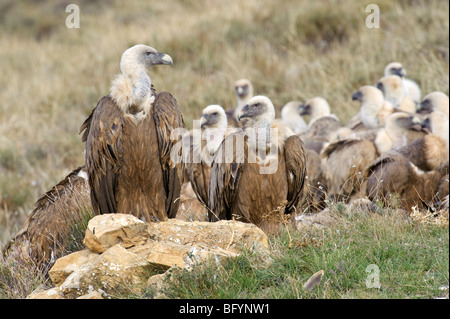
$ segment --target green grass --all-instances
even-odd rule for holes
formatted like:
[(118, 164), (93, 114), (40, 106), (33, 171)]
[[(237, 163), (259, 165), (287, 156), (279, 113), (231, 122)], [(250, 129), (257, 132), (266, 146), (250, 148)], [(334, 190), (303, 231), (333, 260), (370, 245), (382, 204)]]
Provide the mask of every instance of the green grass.
[[(386, 210), (383, 214), (378, 213), (368, 216), (341, 216), (337, 226), (329, 229), (316, 229), (305, 231), (285, 231), (278, 235), (270, 237), (270, 258), (245, 250), (240, 257), (228, 261), (221, 266), (207, 265), (192, 270), (175, 272), (164, 292), (168, 298), (206, 299), (237, 298), (249, 299), (260, 298), (281, 298), (285, 299), (298, 298), (322, 298), (326, 299), (355, 298), (429, 298), (448, 296), (448, 291), (442, 291), (440, 287), (449, 285), (449, 228), (436, 225), (426, 225), (406, 219)], [(366, 267), (373, 264), (379, 267), (380, 288), (368, 288), (365, 283), (370, 273), (366, 271)], [(324, 270), (324, 275), (320, 284), (311, 292), (304, 290), (303, 285), (311, 275), (320, 270)]]

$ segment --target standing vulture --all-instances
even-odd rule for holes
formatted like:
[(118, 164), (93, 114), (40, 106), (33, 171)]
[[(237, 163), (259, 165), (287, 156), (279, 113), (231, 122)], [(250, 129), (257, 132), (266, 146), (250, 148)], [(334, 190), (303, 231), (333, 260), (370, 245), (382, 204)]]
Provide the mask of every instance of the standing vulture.
[(254, 223), (267, 233), (271, 233), (278, 230), (281, 225), (280, 215), (295, 213), (302, 196), (306, 170), (306, 153), (301, 139), (297, 135), (292, 135), (292, 130), (282, 125), (280, 121), (275, 121), (275, 110), (271, 101), (266, 96), (255, 96), (249, 100), (239, 113), (239, 119), (248, 119), (251, 125), (240, 131), (230, 135), (224, 140), (218, 150), (211, 168), (210, 177), (208, 206), (210, 210), (210, 221), (235, 218), (242, 221)]
[(395, 75), (399, 76), (402, 80), (402, 86), (406, 96), (408, 96), (417, 104), (421, 101), (421, 92), (420, 88), (417, 83), (410, 79), (406, 78), (406, 71), (400, 62), (391, 62), (385, 67), (384, 76)]
[(253, 86), (250, 80), (243, 78), (238, 80), (234, 84), (235, 93), (237, 100), (237, 104), (236, 108), (233, 108), (226, 111), (228, 122), (228, 126), (232, 127), (237, 128), (243, 127), (245, 123), (241, 123), (238, 119), (238, 115), (243, 106), (245, 106), (247, 102), (253, 95)]
[(188, 178), (197, 197), (204, 205), (208, 205), (208, 196), (210, 169), (215, 154), (224, 139), (229, 133), (233, 129), (227, 128), (227, 117), (223, 108), (218, 105), (209, 105), (203, 110), (200, 122), (201, 128), (200, 132), (194, 130), (194, 134), (190, 148), (189, 157), (185, 162)]
[(79, 130), (84, 131), (83, 138), (86, 142), (85, 159), (91, 190), (91, 200), (95, 212), (105, 213), (128, 213), (144, 219), (148, 222), (164, 220), (175, 217), (178, 208), (181, 183), (183, 179), (183, 168), (176, 149), (181, 143), (181, 134), (170, 135), (176, 129), (185, 129), (185, 125), (176, 100), (171, 94), (166, 92), (156, 93), (147, 71), (155, 65), (173, 65), (172, 58), (168, 55), (157, 51), (151, 47), (140, 44), (127, 49), (122, 55), (120, 65), (121, 73), (114, 79), (109, 95), (102, 98)]
[(66, 177), (38, 199), (33, 210), (25, 222), (23, 228), (17, 233), (13, 237), (3, 250), (3, 255), (24, 260), (31, 260), (38, 266), (44, 269), (48, 266), (53, 264), (55, 260), (70, 252), (69, 243), (74, 242), (74, 237), (82, 226), (92, 215), (89, 193), (90, 193), (86, 172), (84, 167), (80, 167), (71, 172)]

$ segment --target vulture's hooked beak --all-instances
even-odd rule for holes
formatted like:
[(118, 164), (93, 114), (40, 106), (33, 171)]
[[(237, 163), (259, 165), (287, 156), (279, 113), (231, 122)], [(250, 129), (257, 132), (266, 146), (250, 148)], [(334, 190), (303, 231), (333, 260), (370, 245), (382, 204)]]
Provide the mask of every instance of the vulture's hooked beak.
[(352, 100), (354, 101), (356, 100), (361, 101), (362, 97), (362, 93), (359, 91), (357, 91), (353, 93), (352, 96)]
[(203, 115), (201, 118), (200, 123), (201, 129), (208, 124), (208, 119), (206, 115)]
[(241, 121), (241, 119), (247, 117), (247, 111), (249, 110), (249, 106), (248, 104), (246, 105), (242, 108), (238, 114), (238, 120)]
[(428, 133), (431, 133), (431, 126), (429, 118), (426, 118), (423, 122), (422, 120), (421, 126), (422, 130)]
[(173, 61), (171, 57), (167, 54), (160, 52), (159, 52), (152, 55), (152, 61), (153, 65), (159, 65), (157, 64), (168, 65), (173, 66)]

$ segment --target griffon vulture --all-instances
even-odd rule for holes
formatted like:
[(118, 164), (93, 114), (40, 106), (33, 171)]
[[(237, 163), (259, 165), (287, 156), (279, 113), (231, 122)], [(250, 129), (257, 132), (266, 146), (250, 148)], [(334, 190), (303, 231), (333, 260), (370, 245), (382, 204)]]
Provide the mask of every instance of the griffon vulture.
[(421, 138), (415, 140), (405, 146), (397, 148), (397, 151), (404, 156), (421, 170), (425, 171), (445, 169), (449, 162), (449, 119), (443, 112), (435, 111), (430, 114), (422, 123), (422, 128), (429, 133)]
[(231, 129), (227, 127), (227, 117), (223, 108), (218, 105), (210, 105), (203, 109), (201, 121), (200, 122), (201, 128), (200, 132), (194, 130), (194, 135), (190, 149), (189, 158), (185, 162), (188, 178), (197, 197), (204, 205), (208, 205), (208, 196), (209, 180), (211, 164), (213, 160), (217, 150), (226, 136), (230, 134)]
[(77, 223), (81, 223), (92, 215), (90, 199), (90, 190), (86, 173), (83, 166), (74, 170), (69, 174), (60, 182), (47, 192), (35, 203), (35, 207), (27, 219), (23, 227), (10, 241), (3, 250), (3, 254), (9, 256), (17, 257), (23, 260), (31, 259), (39, 266), (44, 266), (52, 263), (58, 258), (66, 254), (69, 250), (67, 244), (76, 231)]
[(417, 206), (420, 208), (425, 208), (432, 205), (436, 194), (439, 189), (443, 175), (441, 171), (432, 171), (424, 172), (418, 168), (405, 157), (394, 149), (381, 156), (368, 167), (365, 174), (367, 181), (366, 194), (371, 201), (378, 200), (388, 203), (392, 200), (390, 196), (397, 193), (400, 206), (404, 209), (410, 211), (413, 206)]
[(281, 111), (281, 120), (293, 130), (294, 134), (299, 134), (307, 130), (307, 125), (306, 123), (300, 114), (302, 103), (298, 101), (290, 101), (284, 105)]
[(420, 119), (414, 115), (402, 112), (398, 112), (389, 116), (386, 120), (385, 127), (379, 130), (375, 138), (374, 142), (380, 155), (394, 148), (404, 146), (414, 141), (423, 137), (427, 134), (422, 128)]
[(359, 115), (363, 125), (367, 129), (371, 129), (376, 128), (383, 127), (387, 119), (391, 114), (395, 112), (394, 106), (390, 103), (384, 99), (383, 92), (377, 88), (373, 86), (364, 86), (352, 94), (352, 100), (356, 100), (362, 103), (361, 104)]
[(385, 99), (398, 109), (402, 111), (411, 113), (415, 113), (417, 109), (417, 104), (408, 96), (404, 92), (402, 84), (402, 80), (399, 76), (395, 75), (390, 75), (382, 78), (376, 83), (376, 87), (382, 91)]
[(335, 115), (330, 113), (330, 108), (328, 103), (323, 97), (314, 97), (303, 104), (300, 108), (300, 115), (303, 116), (309, 115), (310, 117), (307, 130), (299, 135), (305, 144), (306, 147), (313, 149), (318, 153), (320, 153), (324, 143), (328, 142), (333, 133), (342, 127), (342, 126), (339, 120)]
[(244, 78), (237, 80), (234, 84), (234, 88), (237, 100), (237, 104), (236, 108), (230, 109), (226, 111), (229, 126), (237, 128), (243, 127), (243, 123), (238, 120), (238, 115), (243, 106), (246, 105), (247, 101), (253, 96), (253, 86), (250, 80)]
[(322, 165), (323, 174), (329, 195), (338, 200), (348, 201), (365, 195), (365, 188), (363, 172), (374, 161), (382, 154), (395, 147), (403, 146), (426, 133), (419, 133), (421, 130), (421, 123), (419, 119), (406, 113), (399, 112), (391, 115), (386, 121), (385, 127), (378, 130), (372, 134), (353, 134), (348, 138), (327, 144), (321, 153)]
[(271, 100), (264, 96), (255, 96), (249, 100), (247, 105), (243, 107), (239, 114), (239, 119), (249, 119), (251, 125), (245, 129), (230, 135), (224, 140), (218, 150), (211, 168), (208, 205), (210, 212), (210, 221), (235, 218), (242, 221), (254, 223), (267, 233), (271, 233), (279, 229), (284, 214), (291, 214), (295, 212), (301, 199), (303, 199), (303, 189), (306, 172), (306, 154), (302, 140), (279, 122), (275, 120), (275, 110)]
[(428, 114), (434, 111), (439, 111), (445, 113), (449, 117), (449, 97), (443, 92), (436, 91), (430, 93), (426, 95), (422, 101), (420, 102), (419, 107), (417, 111), (420, 114)]
[(421, 100), (421, 92), (420, 88), (417, 83), (411, 80), (406, 78), (406, 71), (403, 67), (401, 63), (397, 62), (393, 62), (388, 64), (385, 68), (384, 72), (384, 76), (395, 75), (399, 76), (402, 80), (402, 86), (406, 96), (409, 96), (417, 105)]
[(172, 140), (171, 133), (176, 129), (184, 129), (185, 125), (176, 100), (171, 94), (166, 92), (156, 93), (147, 71), (155, 65), (173, 65), (172, 58), (168, 55), (157, 51), (153, 48), (145, 45), (135, 45), (122, 54), (120, 65), (121, 73), (114, 79), (109, 95), (102, 98), (80, 129), (80, 132), (84, 130), (83, 139), (86, 143), (85, 160), (91, 191), (91, 200), (95, 212), (106, 213), (128, 213), (144, 219), (148, 222), (175, 217), (179, 203), (176, 199), (179, 197), (183, 176), (183, 167), (178, 158), (176, 146), (182, 144), (180, 134), (175, 134)]

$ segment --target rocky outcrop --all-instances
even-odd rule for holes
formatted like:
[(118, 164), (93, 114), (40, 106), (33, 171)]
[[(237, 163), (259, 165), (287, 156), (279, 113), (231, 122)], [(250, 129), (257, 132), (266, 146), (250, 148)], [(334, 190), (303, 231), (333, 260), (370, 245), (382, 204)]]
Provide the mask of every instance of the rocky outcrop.
[(262, 230), (252, 224), (233, 221), (221, 221), (214, 223), (196, 221), (192, 222), (174, 219), (158, 223), (145, 223), (131, 215), (125, 214), (107, 214), (96, 216), (89, 221), (84, 241), (86, 249), (67, 255), (57, 260), (48, 273), (54, 287), (34, 293), (28, 298), (77, 298), (81, 299), (110, 298), (128, 293), (141, 293), (150, 287), (160, 289), (162, 282), (168, 273), (176, 269), (189, 269), (206, 263), (213, 263), (219, 265), (224, 259), (237, 257), (243, 249), (265, 251), (269, 250), (267, 237)]

